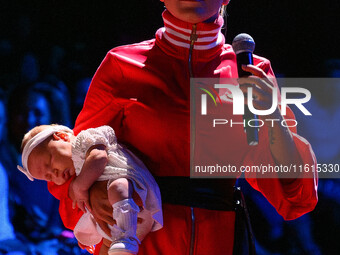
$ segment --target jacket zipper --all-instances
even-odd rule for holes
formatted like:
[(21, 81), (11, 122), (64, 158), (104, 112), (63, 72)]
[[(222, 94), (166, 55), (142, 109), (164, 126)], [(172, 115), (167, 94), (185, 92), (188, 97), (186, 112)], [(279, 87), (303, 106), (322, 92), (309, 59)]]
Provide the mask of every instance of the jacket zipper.
[(192, 30), (190, 37), (190, 42), (189, 55), (188, 62), (189, 68), (189, 72), (190, 78), (192, 78), (194, 77), (193, 73), (192, 64), (192, 55), (194, 44), (197, 40), (197, 33), (196, 35), (197, 25), (193, 23)]
[[(190, 78), (194, 78), (192, 60), (192, 56), (194, 44), (197, 40), (197, 36), (196, 32), (197, 26), (195, 23), (192, 27), (192, 31), (190, 37), (190, 46), (189, 51), (188, 62), (189, 74)], [(191, 207), (191, 230), (190, 251), (190, 255), (194, 254), (195, 234), (195, 218), (194, 209), (195, 208)], [(191, 165), (193, 165), (193, 160), (195, 144), (195, 132), (194, 125), (192, 125), (191, 130), (192, 137), (190, 138), (192, 139), (191, 146)], [(195, 103), (194, 101), (189, 105), (194, 106), (192, 109), (193, 111), (195, 108)], [(195, 123), (195, 111), (193, 114), (193, 123)], [(191, 101), (195, 99), (194, 95), (191, 99)]]

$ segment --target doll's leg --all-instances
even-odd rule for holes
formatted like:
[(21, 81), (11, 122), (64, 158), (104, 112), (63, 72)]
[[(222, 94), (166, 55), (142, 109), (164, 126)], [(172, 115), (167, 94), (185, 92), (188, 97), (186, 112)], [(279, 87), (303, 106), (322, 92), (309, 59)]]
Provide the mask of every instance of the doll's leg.
[(137, 215), (139, 211), (139, 208), (136, 204), (132, 198), (133, 186), (129, 180), (125, 178), (115, 179), (109, 186), (108, 189), (108, 197), (109, 201), (113, 208), (113, 219), (117, 222), (111, 233), (113, 241), (111, 245), (109, 250), (109, 254), (112, 254), (124, 252), (129, 252), (133, 254), (137, 254), (138, 250), (138, 245), (139, 241), (136, 235), (137, 223)]
[(129, 180), (125, 178), (118, 178), (120, 179), (113, 180), (108, 187), (108, 198), (111, 205), (120, 201), (125, 200), (123, 199), (128, 199), (132, 197), (133, 190), (133, 186), (130, 180)]

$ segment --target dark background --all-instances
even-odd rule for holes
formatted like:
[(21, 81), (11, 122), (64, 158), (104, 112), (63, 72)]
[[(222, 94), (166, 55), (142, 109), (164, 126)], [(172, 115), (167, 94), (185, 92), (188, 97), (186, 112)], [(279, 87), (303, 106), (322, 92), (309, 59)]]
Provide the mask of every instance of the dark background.
[[(134, 43), (153, 38), (156, 30), (162, 26), (161, 14), (165, 6), (158, 0), (109, 0), (84, 1), (74, 0), (32, 0), (28, 1), (10, 0), (0, 0), (0, 87), (9, 92), (20, 85), (31, 85), (40, 80), (51, 82), (51, 75), (58, 81), (65, 83), (71, 94), (71, 99), (75, 98), (76, 93), (75, 84), (84, 77), (92, 77), (103, 58), (110, 49), (118, 45)], [(232, 0), (227, 9), (226, 25), (226, 42), (230, 44), (235, 36), (243, 31), (252, 35), (256, 43), (255, 53), (271, 60), (272, 66), (277, 75), (289, 77), (326, 77), (325, 61), (329, 59), (340, 59), (340, 46), (339, 25), (340, 1), (293, 0), (287, 1), (263, 0)], [(306, 243), (306, 233), (312, 233), (325, 254), (339, 254), (340, 204), (339, 196), (340, 184), (337, 180), (320, 181), (319, 190), (331, 190), (329, 197), (320, 192), (320, 200), (316, 209), (307, 217), (292, 223), (282, 223), (280, 218), (277, 225), (291, 225), (283, 243), (275, 243), (265, 236), (269, 232), (266, 224), (276, 218), (264, 219), (266, 215), (254, 211), (249, 202), (255, 233), (259, 239), (262, 235), (267, 240), (261, 240), (268, 248), (299, 247), (288, 243), (294, 240), (301, 245)], [(37, 67), (39, 74), (30, 76), (28, 72), (37, 70), (28, 68), (23, 72), (22, 60), (30, 52), (39, 63)], [(317, 253), (301, 253), (302, 249), (297, 249), (294, 254), (319, 254)], [(72, 108), (76, 116), (79, 108)], [(327, 133), (327, 122), (322, 132)], [(308, 249), (316, 251), (313, 246), (309, 245)], [(335, 100), (340, 96), (335, 93)], [(23, 103), (17, 99), (18, 105)], [(335, 136), (334, 143), (338, 143)], [(325, 101), (330, 101), (328, 96)]]
[[(57, 45), (67, 48), (71, 58), (76, 58), (86, 65), (86, 72), (92, 75), (108, 50), (117, 45), (136, 42), (152, 38), (157, 28), (162, 27), (161, 13), (164, 8), (162, 3), (158, 0), (138, 1), (134, 0), (118, 1), (99, 0), (95, 1), (55, 0), (37, 1), (39, 0), (23, 1), (14, 0), (10, 1), (1, 1), (0, 14), (1, 24), (0, 37), (16, 38), (25, 25), (25, 19), (29, 18), (32, 24), (26, 24), (31, 31), (30, 37), (23, 40), (18, 37), (22, 46), (20, 50), (25, 50), (29, 49), (42, 56), (47, 53), (50, 45)], [(271, 60), (274, 71), (290, 77), (317, 77), (324, 76), (322, 68), (324, 60), (330, 58), (339, 58), (339, 19), (340, 5), (339, 1), (291, 1), (283, 1), (261, 0), (256, 1), (232, 0), (228, 7), (226, 42), (230, 44), (235, 35), (242, 32), (248, 33), (254, 37), (256, 44), (255, 53)]]

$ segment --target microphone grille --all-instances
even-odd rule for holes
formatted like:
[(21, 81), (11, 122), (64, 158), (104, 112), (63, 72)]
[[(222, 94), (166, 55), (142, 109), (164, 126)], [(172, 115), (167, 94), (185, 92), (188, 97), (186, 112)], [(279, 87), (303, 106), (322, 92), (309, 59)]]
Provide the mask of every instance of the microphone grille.
[(245, 33), (241, 33), (235, 37), (232, 43), (232, 46), (235, 53), (238, 54), (244, 52), (246, 52), (253, 53), (255, 48), (255, 44), (254, 40), (250, 35)]

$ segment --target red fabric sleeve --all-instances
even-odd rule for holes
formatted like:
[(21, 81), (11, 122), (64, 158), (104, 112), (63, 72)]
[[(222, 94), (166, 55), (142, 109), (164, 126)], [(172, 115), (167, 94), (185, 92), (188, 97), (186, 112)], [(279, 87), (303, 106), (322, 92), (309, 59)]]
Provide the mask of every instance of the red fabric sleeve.
[(104, 125), (108, 125), (114, 128), (117, 136), (119, 136), (120, 124), (123, 117), (123, 111), (124, 109), (122, 100), (118, 98), (114, 98), (113, 91), (115, 89), (113, 85), (117, 84), (117, 79), (121, 79), (122, 74), (119, 65), (116, 61), (114, 54), (111, 50), (106, 56), (99, 67), (93, 78), (84, 103), (83, 109), (78, 116), (75, 125), (74, 132), (76, 136), (81, 130), (97, 127)]
[(48, 189), (51, 194), (60, 201), (59, 206), (59, 213), (63, 222), (64, 226), (69, 229), (73, 230), (75, 226), (82, 215), (84, 213), (77, 207), (74, 209), (72, 209), (72, 201), (69, 197), (68, 195), (68, 191), (70, 184), (73, 179), (74, 178), (70, 178), (65, 184), (61, 185), (57, 185), (52, 182), (48, 182)]
[[(253, 188), (261, 192), (274, 207), (281, 216), (286, 220), (293, 220), (314, 209), (317, 202), (317, 173), (305, 172), (298, 178), (291, 182), (287, 183), (281, 182), (279, 178), (255, 178), (254, 174), (247, 174), (245, 175), (248, 182)], [(270, 151), (268, 137), (268, 135), (264, 134), (260, 136), (261, 142), (257, 147), (257, 149), (251, 150), (244, 160), (243, 165), (276, 165)], [(316, 167), (316, 159), (310, 144), (303, 138), (296, 134), (296, 127), (289, 129), (292, 133), (295, 144), (300, 156), (302, 166), (306, 165)], [(254, 62), (271, 77), (275, 76), (268, 60), (258, 63)], [(296, 119), (293, 113), (288, 107), (287, 112), (286, 119)], [(263, 131), (268, 132), (265, 128)]]
[[(264, 178), (253, 178), (253, 175), (246, 174), (246, 178), (249, 184), (255, 189), (261, 192), (274, 207), (281, 216), (286, 220), (293, 220), (314, 209), (317, 202), (317, 175), (311, 172), (304, 174), (289, 184), (285, 184), (277, 178), (272, 178), (268, 179)], [(310, 145), (307, 141), (293, 133), (294, 141), (302, 159), (302, 165), (306, 164), (315, 166), (316, 162), (315, 157)], [(269, 148), (259, 153), (254, 153), (248, 156), (244, 161), (244, 165), (250, 165), (269, 164), (273, 166), (276, 164), (273, 161)]]

